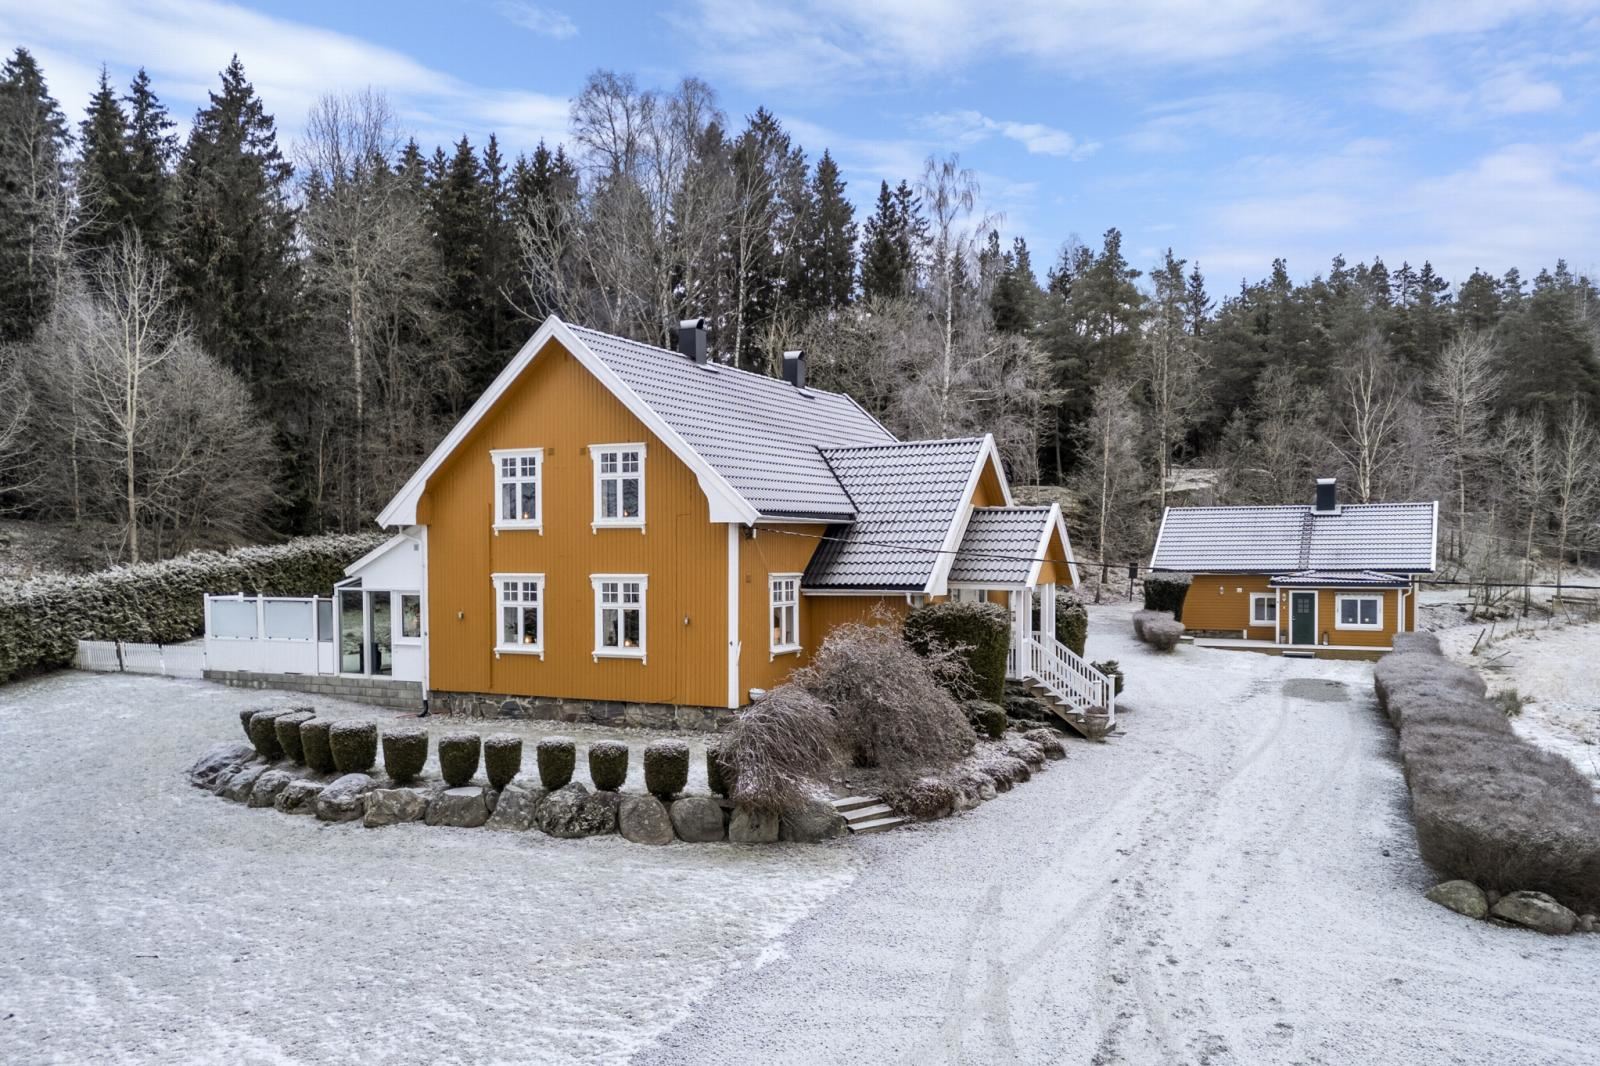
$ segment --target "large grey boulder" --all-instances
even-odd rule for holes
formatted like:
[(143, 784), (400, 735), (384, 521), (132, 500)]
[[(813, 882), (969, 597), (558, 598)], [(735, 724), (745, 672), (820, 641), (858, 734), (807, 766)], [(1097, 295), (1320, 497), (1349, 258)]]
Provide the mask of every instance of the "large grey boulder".
[(535, 807), (545, 794), (544, 789), (532, 789), (513, 782), (501, 791), (493, 812), (486, 823), (486, 828), (493, 830), (512, 831), (527, 831), (533, 823)]
[(619, 813), (622, 797), (619, 793), (612, 791), (596, 791), (585, 797), (577, 813), (575, 826), (584, 836), (612, 834), (618, 831)]
[(779, 839), (804, 843), (814, 843), (846, 836), (848, 828), (845, 818), (827, 802), (813, 798), (797, 807), (784, 811), (780, 819)]
[(219, 793), (226, 799), (241, 802), (247, 800), (256, 782), (267, 769), (269, 764), (262, 762), (245, 764), (226, 777), (219, 780)]
[(316, 801), (326, 786), (323, 782), (307, 779), (297, 779), (290, 782), (276, 797), (274, 803), (275, 809), (282, 813), (312, 815), (316, 814)]
[(1037, 746), (1048, 760), (1056, 760), (1064, 759), (1068, 756), (1060, 735), (1054, 730), (1047, 727), (1040, 727), (1021, 733), (1022, 737)]
[(680, 839), (690, 843), (717, 842), (726, 840), (726, 826), (722, 805), (714, 798), (703, 796), (686, 796), (671, 803), (670, 812), (672, 827)]
[(367, 773), (350, 773), (339, 777), (324, 787), (316, 801), (316, 814), (320, 820), (332, 822), (346, 822), (360, 820), (364, 814), (367, 794), (377, 788), (376, 782)]
[(1491, 909), (1484, 891), (1472, 882), (1458, 879), (1444, 882), (1434, 886), (1425, 893), (1425, 898), (1449, 909), (1475, 919), (1486, 919)]
[(274, 807), (277, 796), (297, 777), (294, 773), (286, 769), (271, 769), (261, 774), (257, 779), (247, 801), (247, 806), (254, 808)]
[(241, 743), (222, 743), (212, 747), (191, 765), (187, 773), (190, 783), (200, 788), (213, 789), (219, 777), (225, 773), (230, 774), (255, 756), (253, 746)]
[(392, 788), (388, 789), (375, 789), (367, 794), (363, 823), (367, 828), (380, 827), (421, 820), (427, 810), (429, 799), (426, 792), (411, 788)]
[(776, 814), (747, 807), (736, 807), (728, 825), (728, 839), (735, 843), (755, 844), (777, 842), (780, 834), (780, 817)]
[(540, 830), (552, 836), (569, 839), (581, 837), (585, 834), (580, 813), (589, 790), (581, 783), (573, 781), (549, 793), (535, 805), (534, 823)]
[(1577, 923), (1577, 915), (1545, 893), (1530, 891), (1515, 891), (1504, 896), (1493, 906), (1490, 912), (1494, 917), (1544, 933), (1559, 935), (1571, 934)]
[(620, 834), (626, 839), (634, 843), (659, 845), (672, 843), (675, 838), (674, 828), (667, 806), (652, 795), (626, 795), (622, 800), (619, 812), (618, 825)]
[(478, 786), (461, 786), (434, 793), (428, 804), (425, 818), (427, 825), (472, 828), (482, 826), (488, 821), (489, 811), (483, 787)]

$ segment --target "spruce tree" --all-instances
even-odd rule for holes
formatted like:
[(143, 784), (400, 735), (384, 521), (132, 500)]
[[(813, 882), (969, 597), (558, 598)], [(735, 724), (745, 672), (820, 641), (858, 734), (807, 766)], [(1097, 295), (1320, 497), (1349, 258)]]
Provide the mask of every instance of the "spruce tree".
[(468, 347), (463, 366), (465, 396), (477, 396), (499, 371), (491, 334), (485, 327), (486, 292), (482, 283), (489, 221), (492, 211), (492, 194), (485, 181), (485, 171), (467, 136), (462, 137), (449, 157), (439, 148), (430, 163), (427, 201), (444, 280), (443, 307)]
[(66, 248), (66, 232), (70, 222), (65, 156), (71, 141), (66, 119), (50, 94), (37, 63), (25, 48), (18, 48), (0, 69), (0, 342), (26, 340), (49, 312), (51, 297)]
[(78, 167), (78, 194), (80, 217), (79, 241), (91, 255), (101, 252), (119, 239), (133, 207), (133, 193), (129, 186), (130, 161), (126, 136), (127, 118), (111, 85), (106, 67), (102, 66), (98, 88), (91, 98), (86, 117), (80, 125), (82, 146)]
[(173, 206), (172, 167), (178, 150), (176, 135), (171, 132), (174, 123), (152, 89), (146, 71), (140, 67), (124, 100), (127, 105), (127, 125), (125, 135), (127, 158), (125, 181), (128, 197), (126, 221), (151, 247), (163, 247), (170, 236)]
[(907, 295), (917, 283), (917, 256), (927, 239), (927, 223), (921, 214), (920, 205), (908, 182), (902, 180), (892, 192), (886, 181), (882, 183), (874, 212), (864, 225), (861, 267), (861, 288), (863, 297), (869, 300), (895, 298)]
[(1198, 260), (1188, 275), (1186, 287), (1185, 312), (1186, 325), (1190, 333), (1197, 337), (1202, 336), (1206, 324), (1215, 305), (1214, 301), (1207, 294), (1204, 277)]
[(824, 151), (815, 168), (808, 190), (808, 207), (800, 239), (800, 253), (790, 265), (795, 274), (795, 300), (807, 312), (835, 310), (846, 306), (852, 298), (855, 284), (854, 273), (856, 228), (853, 206), (845, 196), (846, 185), (829, 153)]
[(1023, 238), (1015, 237), (1010, 250), (999, 254), (990, 301), (990, 308), (996, 330), (1003, 333), (1027, 334), (1037, 326), (1042, 307), (1043, 295), (1038, 286), (1031, 263), (1031, 255)]

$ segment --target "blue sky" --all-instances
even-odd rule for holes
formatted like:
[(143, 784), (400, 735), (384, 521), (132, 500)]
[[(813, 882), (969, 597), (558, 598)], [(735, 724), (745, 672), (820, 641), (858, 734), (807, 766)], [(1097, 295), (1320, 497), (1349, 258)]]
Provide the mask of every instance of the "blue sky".
[(1600, 0), (1353, 0), (1301, 3), (1261, 0), (1126, 0), (1111, 4), (1015, 0), (996, 6), (920, 0), (670, 0), (656, 5), (564, 0), (461, 0), (455, 4), (293, 2), (234, 4), (195, 0), (0, 0), (0, 44), (33, 48), (70, 116), (78, 118), (102, 61), (120, 84), (142, 63), (173, 110), (186, 119), (236, 50), (290, 144), (317, 95), (372, 85), (387, 91), (407, 126), (426, 144), (496, 131), (511, 152), (563, 136), (568, 98), (597, 66), (632, 72), (645, 84), (667, 85), (688, 73), (707, 78), (734, 119), (763, 104), (777, 113), (813, 158), (828, 146), (864, 207), (882, 179), (914, 178), (928, 153), (956, 151), (980, 175), (988, 209), (1004, 214), (1003, 231), (1027, 237), (1041, 273), (1070, 234), (1094, 244), (1107, 226), (1120, 226), (1133, 264), (1146, 269), (1166, 246), (1204, 266), (1214, 292), (1263, 275), (1276, 254), (1301, 278), (1324, 269), (1330, 258), (1431, 261), (1459, 281), (1475, 266), (1531, 272), (1563, 255), (1579, 269), (1600, 267)]

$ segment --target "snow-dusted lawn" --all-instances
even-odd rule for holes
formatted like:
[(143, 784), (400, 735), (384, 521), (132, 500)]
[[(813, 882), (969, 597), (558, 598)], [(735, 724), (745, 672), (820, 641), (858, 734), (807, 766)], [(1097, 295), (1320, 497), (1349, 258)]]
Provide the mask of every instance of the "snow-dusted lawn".
[(1370, 664), (1308, 661), (1188, 647), (1164, 657), (1131, 642), (1126, 606), (1093, 609), (1090, 657), (1119, 659), (1129, 674), (1122, 733), (1103, 745), (1069, 744), (1069, 760), (961, 818), (818, 848), (637, 847), (616, 839), (575, 842), (413, 826), (373, 831), (240, 808), (189, 788), (180, 772), (206, 743), (240, 735), (234, 709), (263, 695), (153, 679), (61, 675), (0, 691), (0, 1062), (299, 1062), (973, 1063), (1590, 1063), (1600, 1040), (1600, 936), (1554, 939), (1469, 921), (1428, 903), (1391, 731), (1370, 701)]

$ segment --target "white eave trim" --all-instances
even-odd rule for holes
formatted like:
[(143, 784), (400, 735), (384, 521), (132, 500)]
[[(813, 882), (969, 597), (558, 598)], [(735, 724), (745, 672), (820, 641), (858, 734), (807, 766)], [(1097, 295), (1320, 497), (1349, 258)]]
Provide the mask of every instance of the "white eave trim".
[(712, 522), (754, 523), (760, 516), (758, 511), (650, 407), (557, 316), (549, 316), (380, 513), (377, 522), (384, 527), (416, 524), (416, 507), (428, 481), (512, 385), (549, 341), (555, 339), (570, 353), (693, 472), (707, 498)]
[(344, 573), (347, 578), (358, 576), (360, 572), (403, 542), (408, 543), (418, 542), (419, 527), (413, 525), (396, 534), (346, 567)]
[(1044, 562), (1047, 557), (1052, 532), (1059, 532), (1066, 554), (1066, 560), (1073, 589), (1080, 587), (1080, 578), (1070, 538), (1059, 503), (1052, 503), (1040, 540), (1034, 553), (1034, 561), (1030, 570), (1027, 582), (1028, 587), (1037, 587)]
[(1165, 528), (1172, 509), (1169, 505), (1163, 511), (1163, 516), (1147, 569), (1152, 570), (1157, 569), (1157, 560), (1160, 555), (1162, 537), (1164, 536)]
[(1009, 484), (992, 435), (986, 433), (973, 466), (959, 504), (956, 510), (928, 580), (922, 591), (923, 595), (944, 595), (947, 590), (949, 574), (955, 560), (955, 554), (964, 538), (974, 510), (973, 495), (987, 465), (993, 464), (1001, 489), (1005, 508), (1014, 506)]

